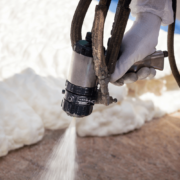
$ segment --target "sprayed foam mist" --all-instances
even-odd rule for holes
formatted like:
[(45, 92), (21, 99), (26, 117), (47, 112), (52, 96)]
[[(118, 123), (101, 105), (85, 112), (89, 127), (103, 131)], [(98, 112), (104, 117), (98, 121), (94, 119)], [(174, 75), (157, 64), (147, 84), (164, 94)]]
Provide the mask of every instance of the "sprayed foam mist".
[(76, 160), (76, 122), (74, 117), (65, 133), (64, 137), (60, 140), (59, 141), (57, 145), (54, 149), (52, 154), (47, 163), (46, 167), (39, 180), (74, 180), (77, 167)]

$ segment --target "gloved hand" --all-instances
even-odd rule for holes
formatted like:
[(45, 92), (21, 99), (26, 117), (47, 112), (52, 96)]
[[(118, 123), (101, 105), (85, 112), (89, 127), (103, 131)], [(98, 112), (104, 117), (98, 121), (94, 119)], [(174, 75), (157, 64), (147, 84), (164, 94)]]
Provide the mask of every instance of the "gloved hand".
[(139, 80), (147, 78), (147, 77), (152, 78), (154, 77), (156, 73), (155, 69), (146, 67), (141, 69), (136, 73), (129, 73), (125, 74), (134, 63), (143, 59), (147, 56), (155, 52), (155, 48), (157, 44), (158, 40), (158, 38), (161, 22), (161, 18), (158, 16), (154, 14), (147, 12), (141, 12), (137, 14), (136, 19), (132, 27), (125, 35), (122, 41), (121, 47), (121, 51), (122, 53), (119, 60), (118, 60), (116, 64), (114, 73), (111, 76), (111, 82), (116, 85), (123, 85), (123, 83), (131, 83), (136, 81)]

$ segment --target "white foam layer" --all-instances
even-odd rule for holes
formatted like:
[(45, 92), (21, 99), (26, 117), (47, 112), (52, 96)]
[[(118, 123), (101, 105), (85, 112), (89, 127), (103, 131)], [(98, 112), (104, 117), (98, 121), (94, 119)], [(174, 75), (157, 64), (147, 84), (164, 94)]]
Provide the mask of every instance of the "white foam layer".
[(44, 132), (43, 124), (41, 118), (35, 112), (32, 107), (27, 104), (23, 99), (14, 92), (14, 88), (13, 88), (9, 86), (4, 82), (5, 83), (0, 83), (0, 145), (0, 155), (2, 156), (7, 154), (9, 150), (15, 149), (23, 146), (24, 145), (29, 145), (37, 142), (42, 139)]
[(142, 101), (136, 98), (126, 98), (123, 102), (115, 105), (111, 105), (110, 107), (103, 108), (93, 112), (91, 116), (85, 118), (80, 120), (79, 121), (77, 125), (77, 131), (80, 136), (105, 136), (125, 133), (141, 127), (146, 121), (150, 121), (154, 117), (159, 117), (163, 115), (163, 114), (160, 110), (156, 111), (152, 102), (153, 101)]

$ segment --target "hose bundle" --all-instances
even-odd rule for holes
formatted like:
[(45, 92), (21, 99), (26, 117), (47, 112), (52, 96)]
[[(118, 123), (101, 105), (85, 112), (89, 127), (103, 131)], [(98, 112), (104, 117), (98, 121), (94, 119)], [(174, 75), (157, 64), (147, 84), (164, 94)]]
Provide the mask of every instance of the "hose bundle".
[(169, 24), (168, 31), (168, 51), (169, 61), (172, 72), (173, 75), (179, 87), (180, 87), (180, 76), (176, 63), (174, 52), (174, 34), (175, 28), (176, 14), (177, 4), (177, 0), (172, 0), (172, 5), (174, 13), (174, 21), (170, 26)]
[[(93, 57), (95, 73), (98, 79), (100, 86), (98, 98), (100, 103), (103, 104), (108, 105), (115, 101), (109, 94), (108, 88), (108, 84), (110, 80), (110, 76), (114, 71), (122, 40), (128, 19), (130, 12), (129, 6), (132, 0), (119, 0), (118, 5), (116, 11), (115, 18), (111, 34), (111, 37), (109, 41), (106, 56), (104, 53), (103, 39), (104, 29), (104, 25), (106, 17), (111, 1), (112, 0), (100, 0), (99, 5), (96, 6), (95, 15), (94, 21), (92, 29), (92, 41)], [(87, 11), (92, 0), (80, 0), (76, 10), (72, 21), (71, 30), (71, 42), (73, 50), (76, 42), (82, 39), (81, 31), (83, 22)], [(174, 53), (174, 34), (175, 28), (176, 12), (177, 0), (172, 0), (172, 5), (174, 13), (174, 21), (168, 28), (168, 53), (171, 70), (174, 77), (180, 88), (180, 75), (176, 63)]]
[[(95, 12), (95, 16), (93, 25), (92, 30), (92, 41), (93, 57), (95, 73), (98, 79), (100, 86), (98, 97), (98, 102), (105, 105), (108, 105), (116, 101), (116, 99), (113, 99), (109, 94), (108, 88), (108, 84), (110, 80), (110, 75), (113, 73), (119, 52), (121, 43), (124, 33), (128, 19), (130, 11), (129, 6), (131, 0), (119, 0), (117, 8), (111, 36), (111, 39), (108, 47), (106, 57), (104, 53), (103, 39), (104, 29), (104, 25), (106, 17), (111, 1), (112, 0), (100, 0), (99, 5), (96, 6)], [(71, 44), (73, 49), (76, 42), (82, 39), (81, 32), (83, 21), (90, 4), (92, 0), (80, 0), (76, 10), (72, 21), (71, 30)]]

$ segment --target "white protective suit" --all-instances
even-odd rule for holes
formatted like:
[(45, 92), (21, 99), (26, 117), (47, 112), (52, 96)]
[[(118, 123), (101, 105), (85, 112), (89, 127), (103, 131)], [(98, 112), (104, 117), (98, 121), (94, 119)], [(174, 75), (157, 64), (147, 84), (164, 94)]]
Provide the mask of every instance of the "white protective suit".
[(116, 64), (115, 70), (111, 77), (111, 82), (117, 85), (121, 85), (124, 83), (131, 83), (137, 80), (148, 78), (146, 77), (153, 78), (156, 73), (155, 69), (151, 68), (144, 68), (140, 69), (137, 73), (129, 73), (124, 75), (131, 66), (136, 62), (143, 59), (147, 56), (155, 52), (155, 48), (158, 42), (159, 31), (160, 29), (160, 25), (168, 25), (173, 23), (173, 19), (172, 0), (132, 0), (130, 6), (132, 15), (136, 17), (136, 19), (133, 25), (129, 31), (125, 35), (122, 42), (121, 48), (122, 54)]

